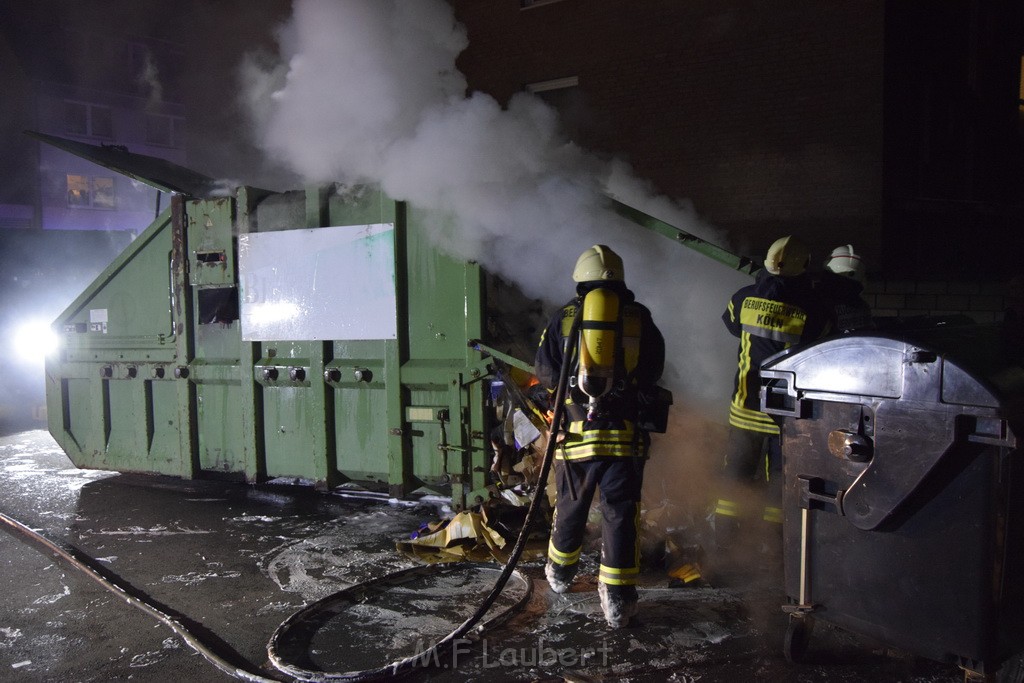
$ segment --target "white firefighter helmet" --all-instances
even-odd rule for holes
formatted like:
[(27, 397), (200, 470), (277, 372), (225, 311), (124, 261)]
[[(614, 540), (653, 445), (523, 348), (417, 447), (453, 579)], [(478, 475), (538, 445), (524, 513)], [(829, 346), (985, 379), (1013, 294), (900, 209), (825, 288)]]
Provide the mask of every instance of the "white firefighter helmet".
[(769, 273), (786, 277), (796, 276), (805, 272), (810, 258), (809, 249), (804, 242), (793, 236), (786, 236), (775, 241), (769, 249), (764, 264)]
[(859, 281), (863, 281), (864, 277), (864, 265), (860, 256), (856, 254), (852, 245), (847, 244), (836, 247), (832, 252), (828, 260), (825, 264), (825, 269), (834, 273), (850, 277)]
[(597, 244), (584, 251), (577, 260), (573, 273), (573, 280), (577, 282), (600, 281), (624, 281), (623, 266), (622, 260), (615, 252), (605, 245)]

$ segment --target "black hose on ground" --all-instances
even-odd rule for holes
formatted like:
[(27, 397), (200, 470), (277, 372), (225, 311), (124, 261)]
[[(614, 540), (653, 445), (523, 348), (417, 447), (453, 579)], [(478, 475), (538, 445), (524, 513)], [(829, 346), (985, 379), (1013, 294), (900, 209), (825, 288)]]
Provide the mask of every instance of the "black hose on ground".
[(475, 612), (453, 631), (426, 650), (375, 669), (341, 673), (312, 672), (287, 665), (284, 669), (275, 659), (275, 653), (271, 652), (271, 662), (278, 668), (304, 681), (364, 681), (377, 680), (403, 675), (428, 662), (437, 662), (448, 653), (456, 641), (466, 636), (485, 615), (505, 587), (524, 549), (546, 493), (546, 483), (554, 457), (558, 434), (565, 416), (565, 402), (568, 386), (570, 351), (574, 346), (578, 337), (581, 319), (582, 307), (578, 307), (569, 333), (563, 342), (563, 356), (555, 396), (554, 411), (547, 446), (538, 477), (537, 486), (519, 536), (493, 588)]
[[(371, 681), (403, 675), (432, 662), (439, 662), (442, 655), (447, 654), (455, 642), (470, 633), (491, 608), (512, 575), (525, 547), (540, 508), (553, 459), (558, 434), (565, 416), (565, 401), (568, 384), (570, 351), (578, 336), (581, 317), (579, 308), (563, 347), (563, 360), (555, 395), (554, 413), (545, 454), (538, 477), (537, 486), (517, 541), (493, 588), (475, 612), (453, 631), (426, 650), (375, 669), (338, 673), (309, 671), (283, 661), (274, 650), (278, 635), (297, 615), (283, 622), (268, 645), (270, 660), (279, 670), (297, 679), (305, 681)], [(112, 579), (104, 576), (72, 552), (63, 548), (16, 520), (0, 512), (0, 521), (19, 535), (43, 547), (85, 574), (107, 590), (171, 628), (194, 650), (221, 671), (236, 678), (254, 683), (278, 683), (285, 679), (272, 678), (246, 670), (229, 662), (211, 649), (179, 621), (150, 603), (132, 594)], [(385, 582), (391, 577), (404, 576), (421, 568), (403, 570), (344, 590), (349, 591)], [(494, 625), (529, 598), (528, 591), (526, 596), (509, 609), (484, 624)], [(302, 611), (309, 611), (318, 602)]]
[(103, 588), (166, 625), (181, 637), (185, 643), (221, 671), (236, 678), (254, 683), (279, 683), (282, 679), (270, 678), (250, 672), (231, 663), (216, 653), (179, 621), (148, 602), (137, 597), (111, 579), (102, 575), (95, 569), (70, 551), (59, 546), (15, 519), (0, 513), (0, 520), (11, 530), (35, 543), (42, 546), (52, 553), (83, 573), (96, 582)]

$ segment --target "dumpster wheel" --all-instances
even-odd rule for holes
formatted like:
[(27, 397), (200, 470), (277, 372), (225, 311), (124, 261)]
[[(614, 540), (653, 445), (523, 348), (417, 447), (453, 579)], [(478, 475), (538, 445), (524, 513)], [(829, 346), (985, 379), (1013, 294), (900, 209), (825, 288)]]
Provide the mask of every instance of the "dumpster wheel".
[(796, 613), (790, 613), (784, 638), (783, 653), (787, 662), (791, 663), (798, 663), (802, 661), (807, 651), (813, 626), (813, 618), (804, 614)]

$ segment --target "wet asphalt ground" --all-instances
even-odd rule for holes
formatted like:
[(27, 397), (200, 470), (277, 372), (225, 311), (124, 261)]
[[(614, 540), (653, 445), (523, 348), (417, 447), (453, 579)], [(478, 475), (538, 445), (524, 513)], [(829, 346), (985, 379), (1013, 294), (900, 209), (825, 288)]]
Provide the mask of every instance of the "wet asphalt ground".
[[(268, 664), (266, 644), (281, 622), (304, 606), (353, 585), (415, 564), (395, 550), (395, 541), (443, 513), (443, 502), (400, 503), (321, 494), (302, 487), (257, 486), (75, 469), (45, 430), (32, 429), (0, 435), (0, 511), (84, 557), (185, 625), (225, 659), (262, 677), (288, 679)], [(790, 665), (782, 654), (786, 623), (783, 594), (769, 578), (737, 588), (675, 588), (657, 571), (642, 576), (641, 614), (629, 628), (610, 631), (602, 620), (593, 572), (583, 572), (569, 593), (557, 596), (547, 588), (539, 560), (521, 566), (534, 588), (528, 604), (508, 622), (471, 640), (458, 641), (450, 653), (412, 672), (409, 681), (705, 681), (900, 681), (942, 683), (964, 679), (955, 666), (919, 659), (820, 624), (815, 626), (804, 662)], [(1, 533), (0, 548), (0, 681), (227, 681), (233, 678), (210, 664), (173, 631), (49, 553), (11, 533)], [(347, 671), (377, 667), (413, 654), (432, 638), (442, 636), (472, 613), (493, 582), (495, 570), (467, 564), (340, 612), (311, 639), (307, 656), (323, 669)], [(594, 557), (584, 567), (596, 570)]]

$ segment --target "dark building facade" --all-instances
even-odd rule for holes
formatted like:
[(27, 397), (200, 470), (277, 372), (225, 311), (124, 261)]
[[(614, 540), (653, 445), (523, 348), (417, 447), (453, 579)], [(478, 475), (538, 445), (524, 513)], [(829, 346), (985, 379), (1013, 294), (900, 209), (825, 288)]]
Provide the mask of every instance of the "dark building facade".
[(0, 3), (0, 199), (0, 342), (12, 355), (0, 374), (6, 393), (0, 400), (0, 424), (39, 423), (45, 419), (43, 357), (48, 339), (42, 331), (154, 218), (156, 211), (169, 205), (166, 197), (160, 206), (156, 189), (24, 134), (29, 130), (95, 146), (115, 146), (180, 163), (185, 163), (185, 116), (180, 77), (185, 52), (174, 13), (146, 0), (117, 6), (107, 2), (81, 3), (43, 0)]
[(185, 118), (181, 78), (185, 55), (184, 43), (173, 32), (173, 12), (154, 13), (157, 4), (139, 2), (133, 12), (120, 6), (115, 14), (110, 4), (69, 3), (44, 0), (37, 3), (6, 3), (0, 10), (0, 52), (4, 57), (0, 72), (5, 89), (4, 116), (1, 127), (3, 181), (0, 185), (0, 227), (58, 230), (115, 230), (140, 231), (152, 220), (157, 204), (156, 190), (25, 135), (24, 131), (34, 131), (89, 144), (120, 146), (135, 152), (180, 163), (185, 161)]
[(947, 2), (863, 0), (758, 2), (579, 0), (503, 0), (485, 3), (453, 0), (457, 18), (466, 25), (470, 44), (458, 61), (472, 89), (488, 92), (504, 103), (516, 92), (531, 89), (558, 106), (572, 139), (591, 150), (623, 158), (667, 196), (691, 199), (700, 215), (733, 235), (735, 250), (756, 255), (781, 234), (797, 234), (808, 240), (821, 260), (838, 244), (854, 243), (875, 278), (997, 281), (1013, 268), (998, 252), (1022, 239), (1007, 228), (1021, 225), (1021, 57), (1024, 47), (1021, 3), (1004, 0), (953, 0)]
[(1008, 278), (1022, 271), (1018, 255), (1024, 247), (1024, 4), (1014, 0), (961, 0), (937, 3), (916, 0), (886, 3), (885, 81), (884, 230), (888, 268), (919, 278), (937, 278), (946, 272), (959, 279)]

